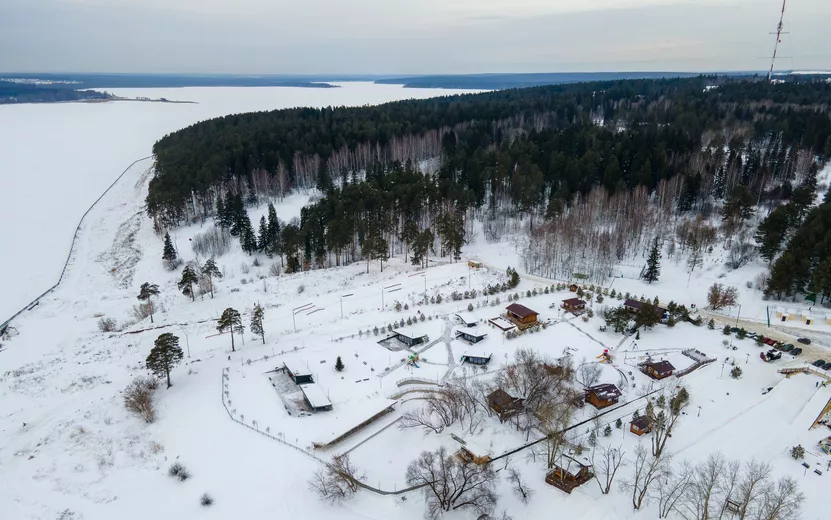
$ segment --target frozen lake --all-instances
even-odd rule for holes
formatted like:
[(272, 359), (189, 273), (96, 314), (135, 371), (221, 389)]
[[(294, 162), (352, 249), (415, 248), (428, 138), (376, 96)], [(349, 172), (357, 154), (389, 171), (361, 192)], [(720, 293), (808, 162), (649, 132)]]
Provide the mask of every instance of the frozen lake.
[(283, 87), (223, 87), (156, 89), (109, 89), (112, 93), (125, 97), (145, 97), (192, 101), (198, 104), (127, 102), (7, 105), (0, 107), (0, 258), (0, 323), (56, 282), (63, 267), (77, 222), (89, 206), (117, 176), (135, 160), (150, 155), (155, 141), (167, 134), (202, 120), (229, 114), (303, 106), (313, 107), (375, 104), (411, 98), (424, 98), (455, 94), (466, 91), (431, 89), (405, 89), (400, 86), (368, 83), (342, 83), (340, 88), (323, 89)]

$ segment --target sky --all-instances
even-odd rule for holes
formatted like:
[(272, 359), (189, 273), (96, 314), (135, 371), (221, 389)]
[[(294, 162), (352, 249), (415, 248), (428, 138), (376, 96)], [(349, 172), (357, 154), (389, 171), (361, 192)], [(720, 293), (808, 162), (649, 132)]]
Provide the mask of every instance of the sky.
[[(64, 0), (0, 0), (0, 72), (69, 72), (295, 74), (451, 74), (495, 72), (698, 71), (767, 70), (772, 49), (782, 0)], [(831, 70), (831, 0), (790, 0), (785, 18), (785, 29), (777, 69)]]

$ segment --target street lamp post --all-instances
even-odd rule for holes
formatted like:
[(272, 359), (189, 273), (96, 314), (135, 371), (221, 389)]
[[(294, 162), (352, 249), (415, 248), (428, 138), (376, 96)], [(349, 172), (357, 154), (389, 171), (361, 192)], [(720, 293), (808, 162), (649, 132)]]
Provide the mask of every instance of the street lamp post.
[(344, 319), (343, 308), (343, 299), (347, 297), (353, 296), (353, 293), (351, 293), (347, 294), (341, 295), (340, 299), (340, 303), (341, 315), (342, 319)]
[(738, 307), (736, 322), (736, 326), (737, 328), (739, 323), (739, 319), (741, 308), (741, 304), (739, 304)]
[(308, 310), (310, 310), (313, 306), (314, 308), (314, 304), (305, 304), (307, 305), (300, 306), (292, 309), (293, 319), (293, 324), (294, 332), (297, 332), (296, 325), (296, 321), (295, 316), (299, 313)]

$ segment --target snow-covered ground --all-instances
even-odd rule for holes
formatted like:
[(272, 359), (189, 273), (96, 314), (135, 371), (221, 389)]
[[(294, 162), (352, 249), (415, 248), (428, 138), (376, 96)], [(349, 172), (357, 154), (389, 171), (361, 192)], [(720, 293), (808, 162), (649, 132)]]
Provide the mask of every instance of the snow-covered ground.
[[(463, 311), (481, 323), (502, 313), (507, 294), (425, 306), (416, 304), (422, 296), (479, 288), (503, 277), (502, 262), (516, 264), (509, 245), (488, 245), (477, 237), (465, 253), (499, 269), (469, 269), (466, 263), (435, 263), (423, 276), (398, 257), (380, 269), (377, 262), (350, 266), (275, 277), (268, 274), (273, 260), (243, 255), (237, 244), (217, 262), (226, 276), (217, 283), (217, 297), (188, 299), (176, 289), (177, 275), (161, 268), (161, 243), (141, 209), (148, 178), (147, 163), (131, 169), (91, 213), (82, 229), (64, 284), (15, 322), (16, 334), (0, 353), (0, 508), (4, 518), (34, 519), (257, 518), (283, 517), (417, 520), (424, 515), (421, 494), (379, 495), (365, 491), (338, 507), (319, 502), (306, 485), (323, 458), (348, 451), (370, 485), (391, 491), (405, 486), (405, 468), (422, 450), (458, 446), (451, 432), (495, 457), (524, 443), (527, 436), (491, 417), (471, 434), (456, 425), (440, 434), (398, 429), (395, 419), (420, 403), (408, 389), (427, 389), (452, 377), (490, 378), (523, 346), (551, 359), (570, 355), (575, 366), (593, 362), (607, 348), (614, 362), (602, 365), (600, 381), (621, 386), (623, 408), (603, 418), (604, 425), (643, 409), (642, 391), (659, 386), (634, 366), (648, 354), (683, 369), (694, 362), (681, 351), (693, 347), (718, 361), (665, 384), (686, 384), (692, 400), (667, 446), (676, 461), (699, 462), (720, 449), (728, 458), (771, 462), (777, 476), (793, 476), (806, 496), (803, 519), (827, 519), (825, 497), (831, 477), (816, 442), (831, 431), (809, 428), (831, 396), (831, 387), (818, 387), (818, 376), (798, 374), (786, 379), (777, 369), (805, 365), (805, 359), (785, 355), (779, 362), (763, 363), (753, 340), (735, 340), (725, 348), (721, 331), (683, 323), (642, 332), (639, 340), (600, 330), (599, 315), (586, 321), (556, 309), (572, 293), (540, 291), (553, 282), (524, 276), (516, 293), (537, 289), (541, 294), (519, 299), (551, 323), (541, 331), (508, 340), (492, 326), (482, 347), (494, 355), (486, 371), (460, 362), (467, 345), (454, 337), (453, 314)], [(656, 517), (656, 510), (633, 514), (628, 496), (616, 490), (604, 497), (592, 481), (568, 495), (544, 483), (545, 465), (520, 453), (509, 457), (537, 494), (527, 506), (517, 501), (505, 479), (499, 480), (499, 506), (515, 518), (550, 519), (552, 510), (565, 517), (604, 520)], [(145, 373), (143, 360), (162, 331), (178, 335), (186, 357), (172, 373), (173, 388), (157, 391), (158, 421), (148, 426), (123, 409), (121, 392), (134, 376)], [(721, 267), (707, 265), (688, 282), (682, 268), (667, 258), (659, 282), (650, 286), (634, 279), (615, 278), (614, 289), (703, 306), (707, 286), (713, 279), (738, 284), (752, 274), (752, 269), (720, 277)], [(265, 342), (247, 333), (232, 353), (229, 335), (217, 333), (213, 320), (228, 306), (241, 310), (246, 323), (256, 301), (265, 306)], [(154, 326), (146, 319), (118, 333), (99, 333), (96, 325), (99, 315), (129, 321), (139, 285), (147, 280), (161, 286)], [(304, 413), (298, 390), (278, 369), (286, 363), (307, 368), (334, 407), (331, 412)], [(396, 411), (331, 447), (315, 450), (313, 444), (329, 442), (389, 404), (397, 399)], [(410, 350), (395, 342), (380, 343), (390, 325), (403, 331), (420, 329), (430, 340)], [(632, 452), (639, 439), (624, 427), (599, 440)], [(205, 229), (192, 225), (174, 233), (181, 257), (193, 259), (188, 240)], [(282, 218), (289, 218), (306, 200), (297, 194), (277, 205)], [(167, 476), (167, 468), (178, 460), (193, 474), (185, 483)], [(786, 453), (798, 442), (807, 448), (808, 471)], [(216, 501), (211, 509), (199, 507), (199, 497), (207, 491)], [(741, 380), (730, 378), (731, 361), (744, 370)], [(409, 318), (419, 324), (401, 327), (392, 323)], [(418, 368), (406, 362), (415, 351), (419, 353)], [(343, 373), (333, 369), (339, 355), (345, 364)], [(578, 418), (590, 418), (594, 408), (586, 406)], [(384, 292), (384, 288), (400, 283), (401, 291)], [(754, 301), (744, 288), (741, 301)], [(408, 308), (395, 312), (396, 300)], [(591, 302), (597, 315), (603, 305)], [(589, 435), (580, 429), (577, 441)]]
[(112, 89), (111, 93), (124, 97), (144, 97), (197, 102), (182, 104), (123, 101), (114, 102), (6, 105), (0, 108), (0, 192), (3, 196), (0, 213), (0, 323), (56, 282), (63, 267), (75, 229), (82, 215), (119, 174), (135, 160), (151, 155), (154, 142), (167, 134), (199, 121), (228, 114), (302, 106), (313, 107), (376, 104), (395, 100), (449, 95), (463, 91), (436, 89), (405, 89), (400, 86), (365, 83), (342, 83), (341, 88), (247, 87), (229, 87), (158, 89)]

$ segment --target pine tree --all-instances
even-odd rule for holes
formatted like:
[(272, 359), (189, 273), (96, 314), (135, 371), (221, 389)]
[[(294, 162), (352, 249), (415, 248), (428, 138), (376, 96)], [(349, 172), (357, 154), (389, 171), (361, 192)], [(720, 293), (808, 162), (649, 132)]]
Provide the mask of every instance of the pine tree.
[(245, 215), (240, 233), (240, 242), (242, 250), (250, 255), (257, 251), (257, 242), (256, 237), (249, 219), (247, 215)]
[(251, 332), (257, 335), (260, 335), (264, 344), (265, 344), (264, 331), (263, 325), (264, 311), (261, 305), (258, 302), (254, 307), (252, 312), (250, 324), (250, 328)]
[(154, 310), (151, 298), (153, 296), (157, 296), (159, 293), (158, 285), (146, 282), (141, 285), (139, 294), (137, 298), (142, 301), (146, 301), (148, 303), (150, 312), (151, 322), (152, 324), (154, 322), (153, 318)]
[(281, 255), (282, 249), (282, 236), (279, 221), (276, 215), (276, 211), (272, 203), (268, 203), (268, 215), (267, 222), (268, 238), (265, 249), (265, 253), (270, 257), (277, 255)]
[(612, 430), (611, 425), (607, 424), (604, 429), (603, 431), (603, 435), (606, 437), (608, 437), (612, 434)]
[(260, 251), (265, 251), (270, 239), (267, 225), (265, 216), (261, 216), (259, 227), (259, 233), (257, 243), (257, 249)]
[(202, 268), (202, 274), (208, 277), (209, 281), (209, 285), (212, 299), (214, 298), (213, 277), (220, 278), (222, 277), (222, 275), (216, 264), (214, 259), (210, 257)]
[(178, 344), (179, 338), (171, 333), (162, 333), (155, 341), (155, 345), (146, 359), (146, 368), (158, 377), (166, 376), (167, 382), (167, 388), (171, 388), (170, 375), (171, 369), (177, 365), (183, 358), (183, 354), (181, 349)]
[[(233, 227), (235, 218), (234, 213), (234, 198), (229, 192), (225, 197), (223, 205), (217, 204), (217, 208), (219, 219), (219, 223), (220, 227), (229, 230)], [(219, 199), (221, 200), (222, 196), (220, 195)]]
[(338, 356), (336, 360), (336, 362), (335, 367), (336, 371), (341, 372), (343, 371), (345, 367), (340, 356)]
[(181, 279), (177, 284), (179, 288), (185, 296), (190, 296), (193, 302), (195, 299), (195, 294), (193, 290), (193, 284), (198, 283), (198, 276), (189, 264), (183, 270)]
[(168, 232), (166, 232), (164, 238), (163, 254), (162, 257), (164, 262), (168, 269), (173, 269), (176, 265), (176, 261), (178, 257), (177, 253), (174, 247)]
[(618, 418), (615, 423), (615, 427), (618, 429), (622, 428), (623, 423), (621, 418)]
[(593, 447), (597, 445), (597, 435), (595, 430), (592, 430), (588, 438), (588, 444)]
[(658, 242), (658, 237), (654, 237), (653, 243), (647, 262), (647, 268), (642, 278), (649, 283), (657, 281), (660, 275), (660, 248)]
[(215, 221), (218, 226), (223, 227), (223, 219), (225, 215), (225, 203), (222, 194), (217, 195)]
[(715, 328), (715, 323), (713, 319), (712, 318), (708, 321), (708, 325), (707, 325), (709, 330), (714, 330)]
[(224, 310), (217, 323), (217, 330), (221, 333), (228, 329), (231, 333), (232, 347), (232, 352), (235, 352), (234, 335), (234, 331), (241, 332), (242, 328), (242, 322), (240, 313), (236, 310), (229, 307)]

